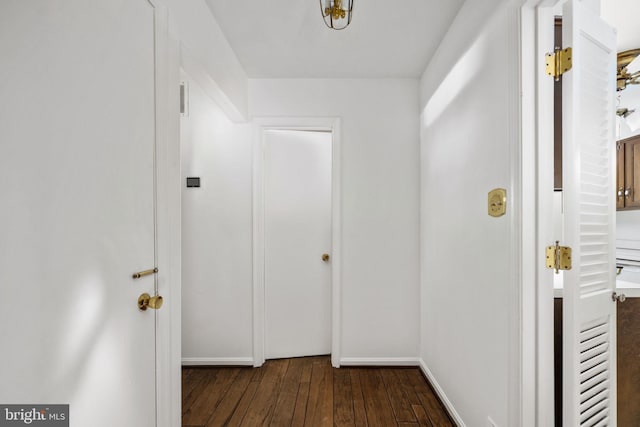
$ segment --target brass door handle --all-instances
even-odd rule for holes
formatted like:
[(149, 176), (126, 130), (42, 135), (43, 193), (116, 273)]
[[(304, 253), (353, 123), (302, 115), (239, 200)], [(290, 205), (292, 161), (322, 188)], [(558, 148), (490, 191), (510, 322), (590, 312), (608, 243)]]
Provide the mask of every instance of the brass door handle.
[(327, 262), (330, 260), (330, 255), (326, 253), (325, 252), (322, 256), (322, 261)]
[(163, 297), (159, 295), (151, 296), (147, 293), (140, 294), (138, 301), (138, 307), (141, 311), (145, 311), (149, 308), (154, 309), (160, 309), (163, 304)]
[(139, 279), (139, 278), (154, 274), (158, 273), (158, 268), (155, 268), (151, 269), (135, 273), (132, 275), (133, 279)]

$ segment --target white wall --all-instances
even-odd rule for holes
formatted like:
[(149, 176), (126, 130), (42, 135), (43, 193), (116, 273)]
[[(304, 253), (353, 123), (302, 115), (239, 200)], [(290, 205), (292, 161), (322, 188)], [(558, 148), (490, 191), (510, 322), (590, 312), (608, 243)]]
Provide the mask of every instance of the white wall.
[(419, 189), (418, 80), (283, 80), (249, 80), (249, 109), (251, 117), (270, 116), (296, 117), (313, 116), (342, 117), (342, 162), (343, 222), (342, 331), (341, 335), (342, 357), (355, 359), (416, 358), (418, 354), (419, 316)]
[[(518, 132), (513, 130), (519, 120), (509, 107), (518, 103), (517, 69), (518, 11), (503, 4), (495, 8), (494, 16), (486, 17), (471, 2), (466, 2), (421, 81), (423, 106), (421, 128), (421, 200), (422, 314), (421, 357), (432, 378), (455, 410), (458, 421), (468, 426), (486, 426), (489, 415), (498, 427), (509, 426), (509, 378), (510, 306), (513, 284), (510, 267), (514, 190), (511, 168), (513, 150), (519, 142)], [(487, 192), (496, 187), (507, 188), (508, 210), (505, 216), (496, 219), (487, 215)]]
[[(452, 67), (458, 60), (461, 53), (467, 50), (481, 30), (495, 8), (503, 0), (476, 0), (465, 2), (461, 8), (436, 52), (430, 61), (420, 81), (420, 104), (422, 109), (433, 94), (438, 88), (443, 79), (450, 73)], [(464, 70), (460, 70), (464, 75)]]
[[(184, 75), (189, 85), (189, 116), (181, 118), (182, 168), (182, 348), (183, 360), (205, 363), (220, 363), (235, 358), (252, 359), (252, 176), (251, 125), (231, 123), (219, 106), (215, 104), (193, 80)], [(186, 176), (201, 176), (201, 188), (186, 188)]]
[(202, 73), (197, 76), (200, 80), (202, 85), (205, 79), (209, 86), (214, 86), (216, 90), (217, 101), (224, 107), (226, 113), (236, 121), (240, 121), (247, 116), (248, 94), (248, 82), (246, 74), (236, 55), (204, 0), (164, 0), (169, 8), (169, 17), (174, 35), (181, 43), (183, 57), (188, 54), (188, 65), (195, 63)]
[(619, 239), (635, 240), (640, 241), (640, 210), (633, 210), (631, 211), (617, 211), (617, 222), (616, 224), (617, 232), (616, 238)]

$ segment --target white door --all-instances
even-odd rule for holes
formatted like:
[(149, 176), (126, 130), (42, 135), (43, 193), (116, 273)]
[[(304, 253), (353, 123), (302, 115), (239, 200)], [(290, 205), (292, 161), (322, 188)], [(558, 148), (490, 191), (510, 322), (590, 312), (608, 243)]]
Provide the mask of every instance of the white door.
[(614, 102), (615, 88), (616, 36), (614, 31), (580, 1), (570, 0), (565, 5), (563, 15), (563, 46), (572, 48), (573, 68), (563, 76), (563, 136), (564, 232), (567, 245), (573, 248), (573, 269), (564, 272), (564, 314), (563, 363), (564, 367), (563, 426), (616, 426), (616, 306), (612, 299), (615, 283), (615, 197), (615, 138), (614, 134), (615, 114)]
[(155, 36), (155, 7), (146, 0), (49, 0), (43, 1), (1, 0), (0, 9), (0, 194), (0, 404), (70, 404), (70, 425), (100, 427), (126, 426), (147, 427), (156, 426), (155, 353), (155, 311), (138, 311), (137, 298), (143, 292), (154, 294), (154, 275), (134, 280), (132, 273), (155, 267), (154, 254)]
[[(288, 130), (266, 130), (264, 144), (265, 291), (265, 355), (266, 359), (327, 354), (331, 352), (331, 248), (331, 157), (332, 140), (331, 133)], [(329, 255), (329, 260), (323, 260), (323, 254)]]

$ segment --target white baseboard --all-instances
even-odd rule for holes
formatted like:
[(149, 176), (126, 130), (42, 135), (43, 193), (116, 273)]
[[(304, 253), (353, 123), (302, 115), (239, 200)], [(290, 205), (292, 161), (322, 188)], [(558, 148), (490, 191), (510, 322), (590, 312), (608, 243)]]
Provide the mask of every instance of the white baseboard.
[(348, 358), (340, 358), (340, 366), (419, 366), (420, 362), (420, 358)]
[(229, 358), (182, 358), (182, 366), (253, 366), (253, 357), (231, 357)]
[(419, 359), (419, 365), (424, 374), (427, 378), (435, 390), (438, 396), (444, 405), (458, 427), (466, 427), (466, 426), (462, 419), (455, 409), (451, 402), (448, 398), (431, 372), (426, 365), (423, 359)]

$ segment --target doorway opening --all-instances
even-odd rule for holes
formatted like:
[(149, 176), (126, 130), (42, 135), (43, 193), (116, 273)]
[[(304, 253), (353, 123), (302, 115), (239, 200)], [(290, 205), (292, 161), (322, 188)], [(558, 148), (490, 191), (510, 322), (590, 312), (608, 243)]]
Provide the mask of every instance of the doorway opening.
[(266, 359), (331, 354), (332, 366), (339, 367), (340, 295), (340, 143), (340, 119), (299, 119), (256, 119), (253, 173), (254, 261), (253, 317), (254, 325), (254, 366), (261, 366)]
[[(544, 74), (545, 53), (554, 52), (554, 29), (561, 6), (540, 2), (524, 31), (530, 35), (533, 21), (537, 27), (534, 37), (522, 37), (531, 42), (529, 51), (536, 55), (528, 58), (523, 69), (525, 87), (532, 95), (526, 102), (525, 128), (534, 123), (534, 152), (537, 158), (535, 177), (537, 210), (535, 244), (537, 256), (536, 317), (537, 423), (554, 426), (562, 417), (565, 424), (575, 424), (576, 419), (591, 416), (594, 424), (604, 419), (615, 422), (616, 410), (615, 361), (615, 306), (611, 300), (615, 279), (613, 268), (615, 221), (612, 174), (614, 165), (612, 139), (612, 105), (614, 86), (609, 72), (615, 53), (615, 38), (611, 29), (601, 20), (593, 3), (569, 1), (563, 7), (563, 48), (572, 47), (573, 65), (564, 76), (563, 89), (562, 160), (554, 157), (554, 130), (553, 109), (548, 107), (554, 104), (554, 79)], [(563, 310), (562, 345), (556, 336), (556, 347), (562, 347), (562, 359), (555, 362), (557, 369), (562, 365), (562, 387), (555, 390), (557, 400), (554, 404), (554, 366), (554, 280), (549, 271), (544, 269), (544, 249), (558, 240), (563, 245), (571, 247), (573, 266), (561, 275), (553, 276), (563, 279), (561, 294)], [(554, 162), (563, 166), (554, 182)], [(562, 398), (562, 411), (558, 410)]]

